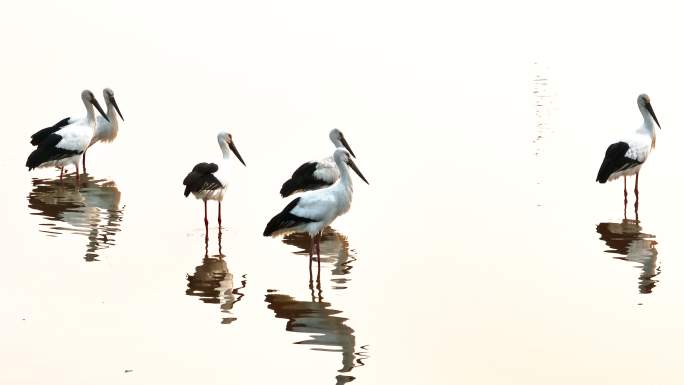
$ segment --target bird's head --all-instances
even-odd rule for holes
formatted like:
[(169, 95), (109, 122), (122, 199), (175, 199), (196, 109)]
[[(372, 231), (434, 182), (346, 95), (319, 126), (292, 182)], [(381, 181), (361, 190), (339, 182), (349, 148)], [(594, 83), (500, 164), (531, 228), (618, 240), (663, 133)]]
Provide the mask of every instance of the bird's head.
[(334, 153), (333, 157), (338, 164), (343, 163), (350, 167), (365, 183), (369, 184), (369, 183), (354, 162), (350, 153), (346, 149), (342, 148), (337, 148)]
[(218, 142), (222, 149), (228, 149), (233, 152), (241, 163), (245, 166), (246, 165), (235, 145), (231, 134), (226, 131), (220, 131), (217, 136)]
[(124, 120), (124, 119), (114, 96), (113, 90), (110, 88), (105, 88), (103, 91), (103, 96), (106, 103), (106, 104), (111, 105), (113, 106), (121, 119)]
[(652, 107), (650, 98), (647, 94), (643, 93), (638, 96), (637, 100), (638, 106), (641, 111), (646, 110), (654, 120), (660, 129), (661, 127), (655, 114)]
[(336, 148), (344, 148), (354, 157), (356, 157), (350, 146), (346, 140), (342, 132), (339, 129), (335, 128), (330, 131), (329, 136), (330, 140), (332, 141)]
[(107, 117), (93, 93), (89, 90), (83, 90), (81, 94), (82, 101), (83, 101), (87, 108), (91, 105), (95, 107), (105, 120), (109, 121), (108, 117)]

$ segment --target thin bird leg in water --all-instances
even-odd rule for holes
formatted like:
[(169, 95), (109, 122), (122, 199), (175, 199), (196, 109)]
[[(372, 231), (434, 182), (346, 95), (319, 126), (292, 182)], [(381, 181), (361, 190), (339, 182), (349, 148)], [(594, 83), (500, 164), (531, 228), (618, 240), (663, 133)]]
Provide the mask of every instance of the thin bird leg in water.
[(634, 192), (638, 200), (639, 191), (638, 188), (639, 176), (639, 172), (636, 173), (635, 187)]
[(204, 216), (205, 230), (207, 233), (208, 236), (208, 225), (207, 208), (207, 199), (203, 200), (204, 206)]
[(219, 229), (220, 231), (222, 221), (221, 214), (221, 201), (219, 201), (218, 204), (218, 219)]
[(316, 249), (318, 260), (317, 259), (318, 269), (317, 278), (320, 283), (320, 264), (321, 260), (320, 251), (320, 245), (321, 233), (318, 233), (316, 236)]
[(636, 175), (635, 188), (634, 193), (635, 191), (635, 205), (634, 203), (635, 210), (635, 214), (637, 221), (638, 219), (638, 213), (639, 199), (638, 180), (639, 174), (637, 171)]
[(627, 187), (626, 180), (626, 176), (624, 176), (624, 204), (626, 205), (628, 201), (627, 196), (628, 198)]
[(311, 236), (311, 243), (309, 253), (309, 285), (311, 289), (313, 289), (312, 280), (312, 262), (315, 244), (315, 238)]
[(80, 184), (80, 175), (78, 163), (76, 163), (76, 180), (77, 184)]
[(84, 151), (83, 154), (82, 161), (83, 165), (83, 169), (84, 173), (88, 172), (86, 170), (86, 152), (88, 151)]
[(60, 182), (64, 181), (63, 180), (63, 177), (64, 169), (62, 166), (60, 169)]

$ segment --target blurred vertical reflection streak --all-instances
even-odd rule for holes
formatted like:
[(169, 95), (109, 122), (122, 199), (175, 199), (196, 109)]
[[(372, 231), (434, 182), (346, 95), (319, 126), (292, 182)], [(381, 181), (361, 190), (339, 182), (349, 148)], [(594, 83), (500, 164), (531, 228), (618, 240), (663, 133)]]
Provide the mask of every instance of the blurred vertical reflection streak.
[(597, 227), (597, 232), (601, 235), (600, 239), (604, 241), (611, 248), (604, 252), (622, 255), (614, 258), (638, 263), (642, 271), (639, 276), (638, 287), (641, 294), (650, 294), (658, 282), (655, 278), (660, 274), (661, 270), (657, 260), (657, 253), (655, 235), (643, 233), (639, 220), (624, 219), (621, 223), (600, 223)]
[(87, 174), (82, 180), (81, 186), (77, 188), (67, 180), (63, 182), (57, 180), (33, 179), (33, 188), (28, 197), (28, 207), (36, 211), (30, 214), (42, 217), (48, 221), (40, 224), (39, 230), (51, 236), (69, 233), (86, 236), (87, 240), (84, 258), (87, 261), (98, 261), (99, 251), (112, 246), (116, 243), (114, 237), (120, 231), (123, 218), (123, 208), (119, 208), (121, 194), (114, 181), (96, 180)]
[[(354, 329), (347, 325), (348, 318), (335, 316), (343, 311), (331, 308), (331, 303), (323, 300), (323, 290), (320, 280), (309, 282), (311, 300), (298, 300), (289, 295), (279, 293), (275, 290), (269, 290), (265, 297), (269, 309), (273, 310), (276, 318), (287, 319), (286, 330), (290, 332), (309, 334), (310, 339), (299, 341), (295, 344), (312, 345), (313, 350), (329, 352), (340, 352), (342, 356), (342, 366), (337, 372), (342, 373), (349, 373), (355, 367), (364, 365), (364, 361), (367, 357), (367, 346), (362, 346), (357, 350)], [(323, 232), (320, 243), (322, 268), (329, 267), (332, 275), (332, 289), (345, 289), (350, 281), (349, 275), (352, 269), (352, 264), (356, 259), (350, 252), (347, 237), (328, 227)], [(300, 248), (293, 254), (309, 256), (310, 240), (306, 234), (291, 234), (283, 238), (284, 243)], [(346, 374), (339, 374), (335, 376), (336, 385), (352, 382), (356, 377)]]
[(221, 249), (221, 232), (218, 233), (218, 240), (219, 250), (217, 255), (208, 256), (208, 238), (205, 238), (205, 254), (200, 265), (195, 268), (195, 272), (191, 275), (187, 275), (187, 286), (186, 295), (199, 297), (202, 302), (207, 303), (219, 304), (221, 312), (227, 314), (222, 319), (222, 324), (229, 324), (237, 319), (233, 313), (233, 309), (236, 303), (240, 301), (245, 295), (239, 291), (245, 288), (247, 283), (246, 275), (241, 275), (240, 286), (234, 287), (233, 274), (230, 272)]

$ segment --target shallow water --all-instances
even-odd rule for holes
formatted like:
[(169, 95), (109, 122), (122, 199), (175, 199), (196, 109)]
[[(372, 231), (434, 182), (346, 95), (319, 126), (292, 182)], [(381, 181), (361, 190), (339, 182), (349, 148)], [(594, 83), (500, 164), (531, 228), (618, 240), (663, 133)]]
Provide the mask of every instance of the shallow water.
[[(574, 4), (570, 10), (535, 2), (461, 5), (432, 2), (413, 4), (295, 2), (286, 4), (208, 3), (201, 7), (169, 2), (162, 18), (154, 7), (127, 2), (16, 4), (0, 13), (0, 35), (5, 49), (0, 96), (4, 146), (0, 158), (3, 187), (0, 191), (3, 281), (0, 287), (0, 384), (253, 384), (257, 383), (340, 384), (475, 384), (680, 383), (679, 347), (684, 343), (684, 265), (682, 261), (679, 151), (684, 61), (675, 49), (682, 31), (676, 11), (657, 4), (648, 5), (659, 23), (640, 29), (645, 8), (622, 5), (619, 19), (608, 4)], [(355, 177), (352, 210), (327, 229), (321, 245), (321, 266), (308, 267), (308, 238), (296, 235), (274, 240), (260, 236), (267, 221), (288, 202), (277, 195), (281, 183), (301, 162), (331, 154), (327, 133), (335, 126), (343, 130), (370, 185)], [(97, 144), (88, 154), (88, 173), (77, 187), (72, 173), (61, 183), (55, 170), (26, 171), (23, 165), (30, 150), (29, 134), (72, 114), (83, 114), (78, 92), (87, 87), (99, 95), (103, 87), (113, 88), (125, 119), (113, 144)], [(638, 212), (631, 192), (624, 207), (621, 182), (599, 185), (593, 181), (608, 143), (639, 125), (636, 95), (648, 91), (661, 124), (656, 150), (641, 171)], [(217, 228), (216, 205), (210, 205), (210, 230), (205, 234), (201, 201), (183, 197), (182, 179), (196, 162), (217, 160), (216, 131), (229, 128), (247, 166), (231, 159), (231, 182), (223, 207), (223, 228)], [(110, 56), (94, 56), (96, 65), (80, 58), (70, 46), (82, 45)]]

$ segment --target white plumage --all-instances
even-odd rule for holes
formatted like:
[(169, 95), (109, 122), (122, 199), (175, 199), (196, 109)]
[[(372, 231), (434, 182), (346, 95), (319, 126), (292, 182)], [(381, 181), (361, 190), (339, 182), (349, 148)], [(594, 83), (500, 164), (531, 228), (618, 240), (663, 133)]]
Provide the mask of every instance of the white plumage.
[(645, 94), (640, 94), (637, 100), (638, 107), (643, 117), (643, 122), (637, 131), (622, 140), (610, 145), (606, 151), (605, 156), (598, 173), (596, 180), (601, 183), (623, 177), (625, 178), (625, 189), (624, 194), (626, 199), (627, 194), (626, 187), (626, 177), (632, 175), (636, 175), (635, 192), (638, 198), (638, 174), (643, 164), (647, 159), (651, 151), (655, 146), (656, 138), (655, 125), (660, 126), (656, 116), (652, 108), (649, 96)]
[(213, 200), (218, 201), (218, 221), (220, 227), (221, 221), (221, 202), (224, 197), (225, 190), (228, 184), (228, 161), (230, 157), (230, 152), (233, 152), (241, 163), (246, 166), (232, 139), (232, 135), (222, 130), (217, 136), (218, 143), (222, 152), (222, 157), (218, 163), (198, 163), (193, 169), (185, 178), (183, 183), (186, 187), (184, 193), (186, 197), (191, 193), (198, 199), (203, 200), (205, 209), (205, 227), (208, 226), (207, 211), (207, 200)]
[(311, 255), (315, 246), (320, 247), (320, 234), (323, 229), (330, 224), (339, 216), (345, 213), (350, 209), (353, 192), (353, 186), (348, 166), (352, 168), (364, 181), (368, 183), (351, 158), (350, 154), (344, 149), (338, 147), (333, 154), (333, 158), (340, 173), (340, 178), (334, 185), (318, 190), (305, 192), (299, 197), (290, 202), (282, 211), (271, 219), (264, 230), (263, 236), (276, 236), (296, 232), (308, 233), (312, 240)]
[[(300, 191), (310, 191), (326, 187), (336, 182), (340, 177), (340, 173), (336, 164), (332, 156), (329, 156), (320, 160), (307, 162), (301, 165), (283, 185), (280, 192), (282, 197), (286, 197)], [(334, 129), (329, 132), (329, 137), (336, 148), (344, 148), (353, 156), (355, 156), (344, 136), (339, 129)]]
[(93, 106), (104, 116), (102, 109), (90, 90), (85, 90), (80, 94), (88, 115), (84, 118), (70, 118), (64, 119), (53, 126), (39, 131), (32, 135), (32, 144), (37, 145), (37, 149), (30, 154), (25, 165), (31, 170), (35, 168), (56, 167), (62, 170), (66, 166), (71, 164), (76, 167), (76, 176), (79, 180), (78, 164), (82, 155), (89, 145), (93, 137), (96, 123)]

